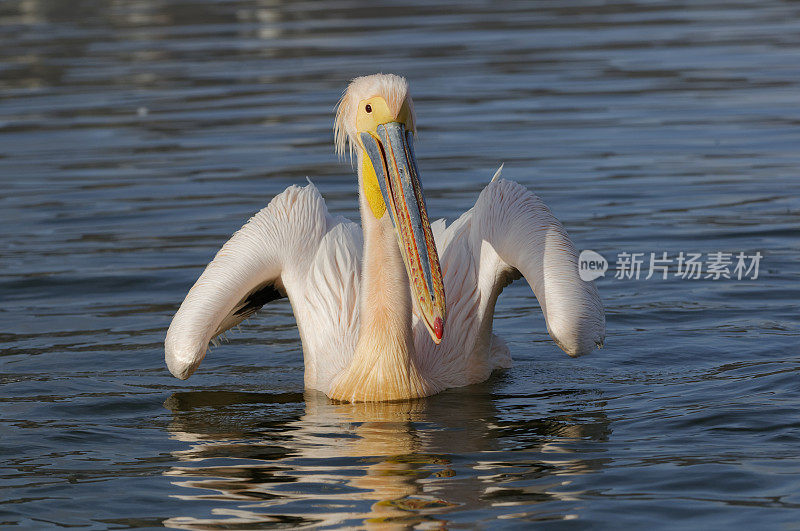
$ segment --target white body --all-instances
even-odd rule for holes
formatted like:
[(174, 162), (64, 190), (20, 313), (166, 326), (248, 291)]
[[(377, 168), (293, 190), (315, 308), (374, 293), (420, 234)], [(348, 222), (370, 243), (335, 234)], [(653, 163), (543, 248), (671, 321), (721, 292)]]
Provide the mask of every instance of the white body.
[[(443, 342), (436, 346), (415, 314), (412, 320), (414, 349), (412, 361), (425, 381), (424, 395), (485, 380), (494, 369), (509, 367), (512, 361), (505, 343), (491, 332), (495, 301), (504, 287), (522, 274), (528, 280), (542, 308), (550, 335), (563, 350), (573, 356), (581, 355), (602, 344), (605, 326), (603, 308), (593, 283), (579, 280), (576, 251), (560, 223), (536, 196), (517, 183), (497, 179), (484, 188), (474, 207), (446, 228), (443, 219), (432, 224), (443, 273), (448, 311)], [(166, 359), (172, 374), (186, 379), (202, 361), (212, 337), (237, 323), (233, 320), (218, 327), (208, 326), (242, 299), (250, 287), (274, 281), (290, 299), (302, 341), (305, 367), (305, 386), (329, 394), (338, 379), (350, 368), (359, 337), (363, 249), (361, 227), (342, 217), (331, 217), (317, 188), (312, 185), (291, 187), (271, 201), (225, 244), (184, 300), (166, 337)], [(402, 265), (383, 263), (388, 271), (402, 271)]]

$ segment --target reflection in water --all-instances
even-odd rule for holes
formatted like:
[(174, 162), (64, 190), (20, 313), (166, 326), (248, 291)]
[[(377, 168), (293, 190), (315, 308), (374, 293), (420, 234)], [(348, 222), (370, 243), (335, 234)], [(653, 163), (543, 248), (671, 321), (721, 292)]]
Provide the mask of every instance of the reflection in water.
[[(524, 408), (516, 409), (513, 404), (523, 397), (490, 395), (491, 382), (415, 401), (350, 404), (335, 403), (319, 392), (273, 394), (222, 392), (183, 392), (173, 394), (164, 405), (174, 413), (169, 429), (172, 438), (190, 443), (192, 447), (174, 454), (184, 465), (171, 468), (166, 474), (176, 479), (176, 485), (198, 490), (175, 496), (184, 500), (219, 500), (211, 518), (174, 516), (165, 525), (187, 529), (267, 528), (285, 526), (353, 525), (371, 527), (419, 526), (436, 528), (447, 522), (446, 513), (456, 507), (462, 512), (493, 506), (510, 506), (508, 517), (532, 517), (536, 504), (547, 501), (570, 501), (577, 493), (568, 491), (569, 475), (590, 473), (604, 464), (604, 458), (586, 458), (565, 446), (580, 440), (605, 441), (610, 430), (605, 415), (599, 412), (528, 419)], [(548, 518), (569, 518), (568, 511)], [(525, 396), (525, 404), (537, 398)]]

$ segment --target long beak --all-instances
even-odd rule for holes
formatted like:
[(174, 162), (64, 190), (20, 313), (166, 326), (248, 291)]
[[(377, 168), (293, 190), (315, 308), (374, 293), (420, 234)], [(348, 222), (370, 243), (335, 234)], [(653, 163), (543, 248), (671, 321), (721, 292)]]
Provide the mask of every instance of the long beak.
[(438, 255), (429, 223), (413, 148), (412, 132), (406, 132), (403, 123), (390, 122), (377, 126), (377, 135), (366, 132), (361, 133), (360, 137), (375, 170), (382, 194), (397, 233), (398, 241), (412, 288), (413, 298), (433, 340), (437, 345), (442, 341), (446, 308), (443, 284)]

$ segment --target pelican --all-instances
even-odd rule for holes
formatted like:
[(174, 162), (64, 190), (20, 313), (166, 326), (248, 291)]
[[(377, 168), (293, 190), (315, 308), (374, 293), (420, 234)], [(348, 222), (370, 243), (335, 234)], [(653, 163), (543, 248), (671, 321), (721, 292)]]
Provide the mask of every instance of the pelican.
[(474, 206), (449, 226), (441, 219), (430, 224), (414, 152), (416, 119), (407, 81), (393, 74), (377, 74), (354, 79), (345, 90), (337, 109), (333, 134), (340, 159), (348, 151), (357, 168), (361, 227), (345, 218), (331, 216), (316, 186), (291, 186), (273, 199), (226, 242), (190, 290), (171, 322), (165, 341), (165, 361), (173, 376), (185, 380), (198, 368), (213, 340), (275, 299), (289, 297), (303, 346), (305, 386), (338, 401), (361, 402), (411, 399), (433, 395), (445, 389), (485, 381), (495, 369), (511, 367), (511, 355), (504, 341), (492, 333), (494, 310), (499, 293), (512, 281), (524, 275), (541, 307), (549, 334), (558, 347), (574, 358), (601, 346), (605, 335), (604, 309), (594, 284), (579, 278), (577, 251), (562, 225), (539, 198), (517, 182), (499, 179), (499, 171), (480, 194)]

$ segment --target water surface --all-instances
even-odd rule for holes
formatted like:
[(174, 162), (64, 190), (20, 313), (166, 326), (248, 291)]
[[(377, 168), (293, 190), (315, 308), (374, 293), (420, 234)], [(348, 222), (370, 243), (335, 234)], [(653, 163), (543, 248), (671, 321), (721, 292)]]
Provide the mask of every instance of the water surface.
[[(794, 528), (800, 526), (800, 401), (798, 227), (800, 208), (800, 5), (792, 2), (516, 2), (390, 3), (185, 0), (83, 1), (10, 0), (0, 6), (0, 406), (0, 524), (28, 527), (246, 529), (303, 526), (517, 527), (535, 522), (574, 527), (660, 526)], [(207, 357), (197, 374), (184, 383), (171, 377), (163, 364), (163, 339), (172, 314), (204, 266), (230, 234), (285, 187), (313, 179), (333, 212), (357, 219), (355, 177), (332, 153), (332, 110), (349, 77), (380, 71), (400, 73), (410, 80), (420, 127), (417, 153), (432, 216), (453, 219), (470, 207), (496, 168), (537, 192), (564, 223), (577, 245), (614, 259), (618, 252), (762, 252), (758, 280), (613, 279), (613, 271), (597, 282), (607, 310), (607, 348), (573, 361), (549, 341), (539, 307), (524, 281), (510, 286), (501, 297), (494, 329), (511, 347), (516, 365), (485, 383), (405, 404), (341, 405), (302, 388), (301, 346), (288, 302), (275, 302)]]

